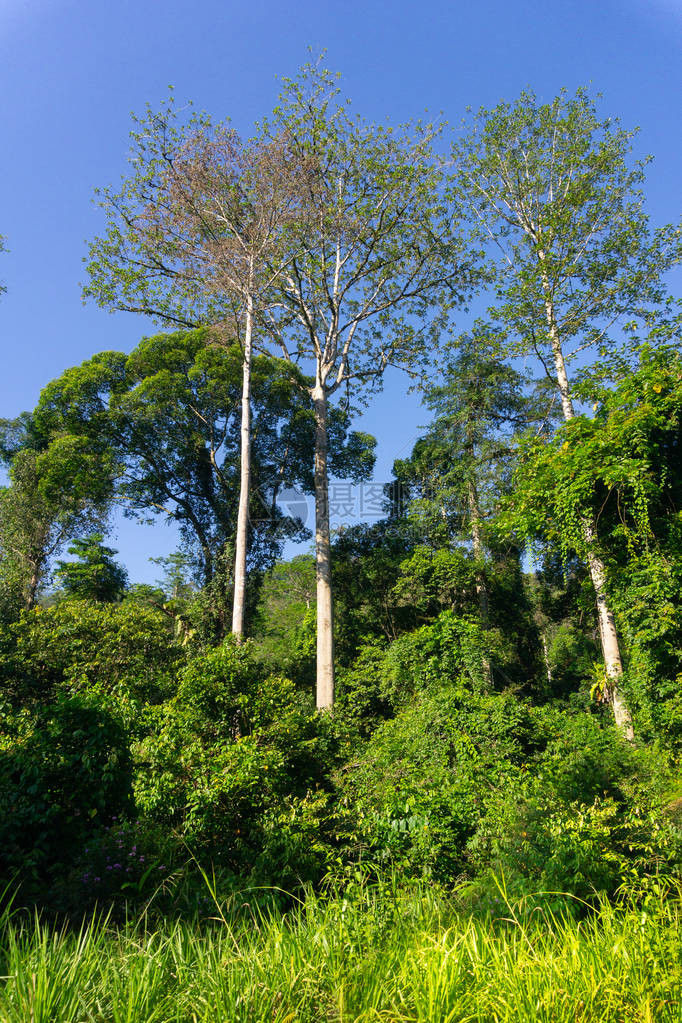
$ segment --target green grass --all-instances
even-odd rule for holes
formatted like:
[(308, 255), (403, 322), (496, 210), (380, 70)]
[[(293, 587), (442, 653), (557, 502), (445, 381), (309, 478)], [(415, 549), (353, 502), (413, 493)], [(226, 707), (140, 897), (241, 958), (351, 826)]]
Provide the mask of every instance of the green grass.
[(507, 919), (492, 922), (459, 914), (449, 900), (424, 891), (405, 894), (367, 890), (353, 899), (311, 897), (284, 916), (243, 910), (204, 924), (178, 920), (153, 930), (142, 921), (115, 929), (95, 918), (77, 933), (16, 915), (3, 921), (0, 939), (0, 1020), (4, 1023), (235, 1023), (312, 1023), (316, 1021), (415, 1021), (431, 1023), (507, 1021), (555, 1023), (582, 1021), (681, 1021), (682, 954), (679, 899), (655, 899), (646, 906), (615, 909), (607, 906), (579, 922), (538, 911), (521, 916), (506, 906)]

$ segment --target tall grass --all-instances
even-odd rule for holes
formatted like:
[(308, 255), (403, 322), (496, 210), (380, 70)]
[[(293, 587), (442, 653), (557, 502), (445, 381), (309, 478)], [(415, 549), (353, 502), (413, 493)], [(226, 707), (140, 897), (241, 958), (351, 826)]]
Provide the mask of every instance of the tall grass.
[(6, 915), (0, 933), (0, 1020), (4, 1023), (304, 1023), (327, 1021), (450, 1023), (506, 1021), (557, 1023), (581, 1021), (682, 1021), (680, 907), (678, 899), (659, 899), (646, 906), (615, 909), (607, 905), (581, 921), (544, 912), (519, 914), (510, 906), (505, 908), (506, 919), (494, 921), (458, 915), (452, 903), (434, 893), (366, 889), (352, 898), (311, 896), (284, 915), (223, 909), (211, 923), (176, 920), (155, 931), (143, 919), (114, 930), (101, 918), (94, 918), (78, 932), (52, 927), (35, 918)]

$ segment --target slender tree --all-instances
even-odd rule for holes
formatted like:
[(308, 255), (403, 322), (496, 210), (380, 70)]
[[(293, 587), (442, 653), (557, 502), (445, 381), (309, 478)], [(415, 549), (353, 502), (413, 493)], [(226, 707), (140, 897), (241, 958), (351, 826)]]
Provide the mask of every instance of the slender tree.
[[(531, 93), (524, 93), (514, 105), (504, 103), (491, 111), (481, 110), (470, 131), (455, 145), (452, 196), (457, 205), (468, 204), (477, 238), (489, 241), (490, 260), (495, 269), (499, 304), (493, 313), (512, 353), (535, 353), (557, 388), (565, 420), (576, 415), (569, 367), (578, 354), (594, 348), (607, 360), (613, 355), (617, 322), (644, 312), (663, 300), (662, 276), (679, 250), (679, 233), (670, 227), (651, 235), (639, 186), (643, 179), (643, 164), (629, 161), (633, 135), (611, 120), (601, 120), (586, 92), (581, 90), (572, 98), (563, 93), (551, 103), (541, 105)], [(594, 588), (610, 701), (617, 724), (632, 737), (631, 717), (621, 692), (622, 664), (614, 616), (609, 597), (608, 568), (600, 554), (595, 520), (586, 517), (582, 525), (583, 550)]]
[[(482, 324), (471, 334), (458, 338), (454, 350), (445, 357), (442, 365), (445, 384), (425, 388), (424, 402), (434, 415), (433, 422), (417, 443), (410, 459), (396, 461), (394, 469), (398, 479), (412, 493), (411, 512), (432, 543), (448, 547), (454, 539), (465, 539), (475, 560), (474, 582), (481, 623), (485, 630), (491, 625), (486, 564), (488, 556), (488, 524), (509, 484), (515, 460), (515, 435), (531, 426), (542, 428), (547, 412), (547, 398), (529, 387), (532, 382), (498, 356), (496, 340), (488, 335)], [(493, 681), (490, 658), (485, 655), (482, 674), (489, 684)]]
[(352, 118), (339, 99), (334, 77), (321, 67), (307, 66), (297, 81), (287, 82), (273, 119), (263, 127), (264, 139), (280, 140), (294, 160), (299, 213), (285, 228), (290, 257), (275, 285), (280, 304), (269, 307), (266, 319), (269, 332), (287, 360), (302, 365), (310, 377), (309, 392), (316, 416), (315, 476), (317, 599), (317, 705), (322, 709), (334, 705), (334, 671), (331, 551), (328, 497), (329, 401), (339, 391), (350, 400), (369, 385), (379, 383), (386, 366), (419, 360), (438, 332), (438, 316), (423, 328), (426, 313), (434, 307), (443, 308), (459, 299), (468, 284), (468, 272), (458, 265), (458, 252), (443, 204), (441, 176), (431, 147), (435, 129), (419, 124), (396, 131)]
[[(107, 307), (144, 313), (163, 323), (177, 325), (213, 324), (221, 335), (240, 341), (243, 350), (239, 500), (235, 550), (232, 632), (243, 634), (251, 478), (251, 382), (256, 312), (262, 313), (272, 282), (283, 269), (278, 240), (295, 192), (291, 187), (291, 172), (282, 173), (287, 154), (276, 138), (246, 145), (228, 124), (213, 125), (204, 117), (193, 117), (182, 126), (171, 101), (157, 113), (148, 110), (131, 134), (133, 174), (119, 191), (105, 189), (99, 196), (107, 217), (107, 233), (90, 245), (89, 282), (83, 293)], [(288, 188), (279, 187), (286, 178)]]

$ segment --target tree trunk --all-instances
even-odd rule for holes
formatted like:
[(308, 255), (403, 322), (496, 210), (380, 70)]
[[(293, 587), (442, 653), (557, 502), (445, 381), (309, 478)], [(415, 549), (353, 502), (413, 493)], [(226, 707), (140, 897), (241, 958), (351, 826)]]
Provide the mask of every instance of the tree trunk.
[(246, 568), (248, 537), (248, 515), (249, 511), (251, 462), (250, 458), (251, 438), (250, 398), (251, 390), (252, 339), (253, 321), (253, 299), (250, 291), (247, 300), (244, 347), (242, 396), (241, 401), (241, 442), (240, 465), (240, 487), (236, 539), (232, 632), (236, 637), (242, 637), (244, 630), (244, 621), (246, 582)]
[[(558, 330), (549, 280), (543, 266), (541, 275), (544, 295), (544, 307), (555, 368), (556, 378), (559, 391), (564, 419), (568, 421), (575, 416), (561, 341)], [(540, 263), (544, 265), (545, 255), (541, 250), (538, 255)]]
[[(581, 526), (587, 553), (586, 558), (596, 596), (597, 614), (608, 689), (606, 696), (611, 705), (615, 721), (627, 739), (634, 740), (634, 732), (630, 713), (623, 699), (619, 688), (623, 675), (623, 670), (618, 638), (614, 617), (609, 605), (607, 593), (607, 571), (604, 563), (595, 552), (597, 536), (593, 521), (584, 517)], [(543, 287), (545, 295), (545, 310), (564, 418), (567, 422), (575, 416), (563, 352), (557, 326), (548, 280), (543, 273)], [(540, 261), (544, 258), (540, 252)]]
[(540, 633), (542, 645), (548, 685), (549, 690), (551, 693), (552, 681), (552, 673), (549, 658), (549, 651), (545, 634), (542, 630)]
[(25, 603), (26, 610), (32, 610), (35, 605), (37, 592), (40, 579), (40, 563), (35, 563), (32, 568), (27, 591)]
[(332, 709), (334, 701), (333, 608), (331, 573), (331, 545), (328, 496), (327, 401), (323, 384), (317, 383), (312, 393), (316, 424), (314, 477), (315, 487), (316, 544), (317, 634), (317, 663), (316, 704), (319, 709)]
[(596, 593), (597, 611), (600, 637), (604, 660), (607, 685), (606, 697), (611, 705), (616, 723), (630, 741), (634, 740), (634, 733), (631, 716), (619, 690), (619, 685), (623, 672), (615, 621), (607, 600), (606, 589), (607, 574), (603, 561), (591, 551), (596, 538), (594, 529), (589, 521), (584, 521), (583, 530), (588, 549), (587, 560), (592, 582)]

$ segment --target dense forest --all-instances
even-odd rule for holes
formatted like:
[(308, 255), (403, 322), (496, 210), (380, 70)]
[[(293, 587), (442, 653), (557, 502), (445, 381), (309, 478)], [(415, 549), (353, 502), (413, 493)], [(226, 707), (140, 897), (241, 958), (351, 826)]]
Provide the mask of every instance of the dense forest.
[[(102, 227), (87, 256), (84, 299), (151, 318), (159, 328), (129, 352), (101, 351), (44, 386), (36, 408), (0, 425), (6, 485), (0, 492), (0, 873), (7, 903), (2, 974), (17, 978), (0, 997), (0, 1017), (9, 1020), (440, 1020), (679, 1019), (679, 880), (682, 869), (682, 313), (674, 289), (682, 256), (681, 227), (651, 225), (646, 210), (646, 163), (633, 158), (634, 137), (584, 90), (543, 104), (531, 93), (472, 116), (457, 133), (440, 123), (370, 124), (350, 110), (333, 77), (318, 63), (285, 83), (279, 104), (248, 141), (223, 122), (167, 104), (135, 121), (129, 173), (120, 186), (98, 192)], [(354, 427), (363, 408), (382, 406), (382, 376), (397, 369), (423, 400), (425, 427), (388, 482), (373, 481), (376, 439)], [(182, 546), (159, 564), (158, 585), (131, 583), (109, 536), (114, 515), (174, 526)], [(358, 516), (360, 497), (371, 493), (375, 516)]]

